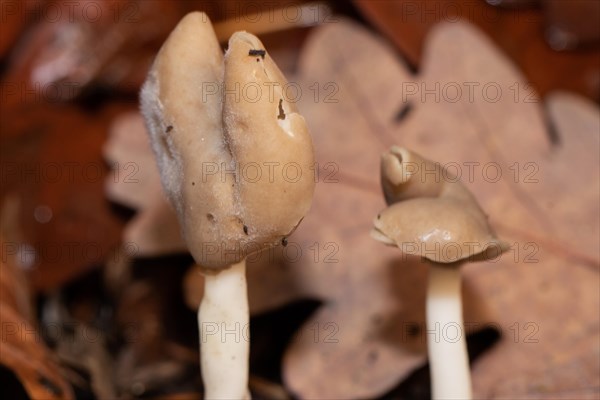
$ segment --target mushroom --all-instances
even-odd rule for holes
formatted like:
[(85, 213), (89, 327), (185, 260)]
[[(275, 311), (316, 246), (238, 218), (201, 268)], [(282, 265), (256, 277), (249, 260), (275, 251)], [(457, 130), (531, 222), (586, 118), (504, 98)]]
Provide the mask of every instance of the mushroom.
[(507, 247), (505, 243), (497, 239), (488, 222), (487, 218), (474, 197), (460, 182), (457, 176), (441, 166), (406, 149), (394, 146), (389, 151), (383, 154), (381, 164), (381, 182), (388, 207), (375, 218), (371, 236), (384, 244), (398, 247), (404, 254), (420, 256), (423, 263), (429, 264), (429, 273), (426, 306), (427, 339), (432, 383), (432, 394), (434, 399), (470, 399), (472, 394), (462, 312), (460, 267), (467, 261), (496, 259)]
[(283, 244), (309, 210), (315, 186), (313, 167), (314, 155), (311, 138), (304, 119), (282, 93), (288, 83), (258, 38), (246, 32), (237, 32), (230, 38), (227, 53), (223, 55), (209, 19), (205, 13), (193, 12), (183, 18), (160, 49), (141, 92), (141, 106), (161, 174), (161, 181), (167, 195), (176, 210), (186, 244), (205, 276), (204, 294), (198, 313), (201, 347), (200, 359), (206, 399), (239, 399), (248, 397), (248, 306), (246, 289), (245, 258), (249, 255), (279, 244)]

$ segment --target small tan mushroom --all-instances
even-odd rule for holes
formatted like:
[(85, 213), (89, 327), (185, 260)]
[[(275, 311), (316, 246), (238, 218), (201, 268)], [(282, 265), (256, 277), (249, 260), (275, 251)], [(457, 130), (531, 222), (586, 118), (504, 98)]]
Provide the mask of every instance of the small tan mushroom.
[(204, 294), (198, 313), (201, 338), (201, 365), (207, 398), (224, 398), (233, 399), (247, 397), (248, 367), (248, 311), (245, 270), (245, 256), (284, 242), (309, 210), (314, 190), (314, 151), (305, 120), (283, 94), (287, 81), (258, 39), (247, 32), (237, 32), (230, 39), (227, 53), (223, 55), (209, 19), (205, 13), (193, 12), (184, 17), (163, 45), (155, 60), (141, 93), (141, 106), (158, 162), (163, 186), (176, 211), (189, 250), (206, 275)]
[[(429, 275), (426, 310), (427, 314), (428, 346), (432, 383), (433, 399), (470, 399), (472, 395), (461, 303), (460, 266), (468, 260), (487, 260), (496, 258), (509, 246), (497, 239), (489, 224), (486, 216), (471, 193), (460, 183), (458, 178), (439, 165), (403, 148), (394, 146), (382, 156), (381, 171), (382, 186), (388, 207), (375, 218), (371, 237), (387, 245), (397, 246), (404, 254), (419, 256), (429, 265)], [(443, 336), (452, 331), (452, 338)]]

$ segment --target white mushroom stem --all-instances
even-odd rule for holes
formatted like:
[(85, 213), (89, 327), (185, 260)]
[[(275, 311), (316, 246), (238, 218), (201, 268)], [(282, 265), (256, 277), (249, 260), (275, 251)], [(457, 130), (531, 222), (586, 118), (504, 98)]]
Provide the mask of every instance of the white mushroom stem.
[(249, 336), (249, 314), (246, 283), (245, 259), (238, 263), (213, 275), (206, 275), (204, 295), (198, 311), (198, 321), (200, 333), (200, 362), (205, 391), (205, 399), (249, 399), (248, 384)]
[(466, 334), (463, 322), (461, 294), (461, 282), (460, 269), (458, 265), (447, 265), (430, 262), (426, 305), (427, 323), (427, 338), (431, 376), (432, 399), (454, 399), (467, 400), (472, 398), (470, 373), (466, 342)]

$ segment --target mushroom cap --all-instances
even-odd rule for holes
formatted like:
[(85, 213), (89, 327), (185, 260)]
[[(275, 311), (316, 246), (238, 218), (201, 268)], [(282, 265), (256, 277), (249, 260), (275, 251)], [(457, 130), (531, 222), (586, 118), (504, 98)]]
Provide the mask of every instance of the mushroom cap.
[[(312, 141), (304, 118), (299, 114), (295, 103), (288, 101), (284, 93), (288, 81), (267, 52), (255, 54), (266, 49), (257, 37), (247, 32), (236, 32), (231, 36), (225, 58), (225, 84), (228, 89), (237, 87), (244, 88), (239, 102), (232, 95), (226, 95), (224, 99), (223, 115), (226, 140), (241, 172), (246, 171), (236, 193), (240, 200), (238, 204), (250, 237), (264, 237), (265, 241), (273, 240), (280, 242), (284, 236), (290, 235), (309, 210), (315, 186), (314, 171), (314, 153)], [(252, 171), (259, 171), (257, 177)], [(254, 101), (256, 94), (259, 101)]]
[[(230, 39), (228, 51), (224, 57), (208, 16), (194, 11), (183, 18), (164, 43), (155, 60), (141, 92), (141, 107), (157, 159), (163, 187), (177, 214), (187, 246), (198, 264), (206, 270), (218, 271), (240, 261), (248, 255), (279, 243), (296, 228), (310, 207), (315, 184), (313, 171), (314, 155), (311, 139), (305, 121), (281, 94), (287, 82), (258, 39), (247, 32), (236, 33)], [(281, 171), (293, 162), (301, 175), (292, 179)], [(269, 87), (274, 87), (277, 97), (269, 96)], [(252, 88), (262, 90), (257, 97)], [(282, 109), (286, 117), (278, 119)]]
[(505, 248), (505, 244), (495, 238), (483, 214), (474, 211), (455, 199), (419, 198), (396, 203), (382, 211), (374, 221), (374, 227), (371, 233), (372, 237), (386, 244), (397, 246), (405, 254), (421, 256), (435, 262), (442, 263), (452, 263), (466, 258), (487, 259), (496, 258)]
[[(465, 187), (439, 165), (403, 148), (394, 147), (382, 156), (382, 184), (389, 206), (374, 219), (371, 237), (385, 244), (396, 246), (405, 254), (417, 255), (438, 263), (454, 263), (468, 258), (472, 260), (483, 260), (496, 258), (508, 248), (507, 244), (497, 239), (488, 222), (487, 217), (477, 203), (475, 199)], [(439, 174), (431, 173), (436, 170)]]
[(445, 186), (440, 184), (444, 171), (439, 164), (424, 159), (419, 155), (404, 148), (393, 146), (388, 151), (382, 154), (381, 161), (381, 183), (385, 198), (388, 205), (410, 198), (417, 197), (435, 197), (439, 196)]

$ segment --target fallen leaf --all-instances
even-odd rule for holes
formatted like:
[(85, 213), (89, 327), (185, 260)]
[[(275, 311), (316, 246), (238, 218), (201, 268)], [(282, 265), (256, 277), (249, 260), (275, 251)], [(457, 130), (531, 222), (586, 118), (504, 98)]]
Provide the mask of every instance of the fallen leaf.
[(132, 112), (118, 116), (113, 123), (103, 153), (112, 165), (113, 172), (106, 181), (106, 192), (109, 199), (137, 210), (137, 215), (126, 226), (123, 233), (124, 246), (131, 246), (129, 254), (141, 257), (146, 257), (179, 252), (187, 252), (187, 247), (184, 243), (176, 216), (162, 189), (158, 169), (145, 127), (143, 119), (139, 113)]
[(7, 244), (14, 243), (14, 238), (21, 235), (14, 231), (8, 232), (4, 231), (6, 219), (15, 219), (17, 214), (13, 214), (15, 205), (10, 203), (2, 210), (3, 230), (0, 234), (0, 246), (2, 250), (2, 256), (0, 260), (0, 324), (2, 328), (2, 333), (0, 341), (0, 364), (13, 372), (29, 396), (33, 399), (74, 399), (71, 387), (63, 376), (55, 358), (45, 344), (41, 334), (30, 319), (31, 309), (28, 284), (22, 270), (19, 270), (14, 256), (9, 252), (5, 252)]
[[(513, 65), (478, 31), (463, 23), (437, 25), (427, 40), (422, 71), (413, 77), (384, 43), (354, 24), (343, 21), (316, 30), (303, 52), (299, 71), (306, 84), (333, 82), (337, 90), (334, 103), (303, 96), (301, 107), (312, 130), (320, 164), (333, 161), (339, 168), (338, 183), (318, 185), (313, 209), (292, 238), (302, 243), (336, 243), (338, 263), (327, 264), (320, 260), (292, 263), (290, 272), (299, 290), (287, 296), (311, 294), (325, 300), (325, 306), (301, 328), (303, 334), (292, 343), (284, 361), (284, 379), (293, 392), (301, 398), (365, 398), (383, 394), (425, 361), (425, 347), (410, 347), (402, 330), (407, 321), (422, 321), (426, 270), (413, 268), (413, 263), (367, 238), (372, 219), (384, 205), (378, 186), (379, 153), (396, 143), (462, 172), (462, 180), (477, 197), (500, 237), (514, 244), (512, 250), (494, 263), (475, 263), (464, 267), (466, 305), (465, 320), (482, 327), (490, 321), (468, 312), (472, 300), (491, 309), (504, 338), (499, 345), (472, 365), (475, 398), (489, 397), (502, 385), (502, 396), (513, 397), (527, 393), (550, 397), (560, 388), (545, 390), (514, 384), (508, 392), (502, 383), (518, 376), (539, 373), (554, 360), (574, 360), (592, 351), (596, 361), (576, 365), (586, 372), (583, 387), (598, 388), (598, 336), (598, 310), (582, 304), (598, 304), (598, 115), (591, 105), (568, 106), (580, 112), (560, 111), (565, 105), (550, 99), (560, 138), (556, 144), (549, 134), (539, 100)], [(334, 334), (335, 342), (305, 334), (313, 327)], [(421, 331), (416, 338), (425, 341), (427, 335)], [(564, 122), (565, 115), (580, 122)], [(469, 165), (475, 170), (470, 178)]]
[[(460, 169), (462, 180), (476, 196), (501, 238), (513, 243), (513, 248), (497, 262), (468, 264), (464, 269), (465, 323), (474, 330), (494, 326), (504, 334), (499, 345), (472, 364), (475, 397), (552, 397), (561, 393), (589, 394), (598, 387), (598, 357), (582, 357), (598, 354), (598, 318), (593, 307), (581, 307), (577, 304), (597, 304), (598, 226), (598, 153), (598, 121), (595, 107), (579, 99), (563, 95), (548, 99), (550, 117), (558, 137), (554, 137), (539, 99), (512, 64), (479, 32), (462, 23), (436, 26), (427, 41), (422, 71), (414, 76), (384, 42), (353, 23), (341, 20), (315, 30), (300, 58), (299, 78), (303, 93), (300, 106), (312, 130), (319, 166), (319, 178), (312, 210), (286, 244), (248, 259), (248, 283), (251, 312), (266, 311), (299, 298), (319, 298), (325, 305), (299, 330), (284, 359), (283, 372), (286, 385), (300, 398), (371, 398), (385, 393), (426, 362), (425, 292), (427, 272), (418, 262), (372, 240), (369, 236), (372, 220), (385, 205), (379, 185), (379, 155), (393, 144), (403, 145), (431, 159)], [(148, 216), (147, 233), (166, 223), (175, 230), (173, 212), (161, 222), (146, 211), (160, 197), (141, 189), (144, 196), (121, 198)], [(191, 268), (185, 286), (201, 287), (201, 276)], [(549, 367), (560, 386), (539, 383)], [(581, 378), (589, 391), (573, 385), (572, 371), (583, 371)], [(201, 292), (187, 298), (191, 306), (201, 298)], [(149, 165), (147, 146), (139, 165)], [(126, 241), (151, 243), (131, 236)]]

